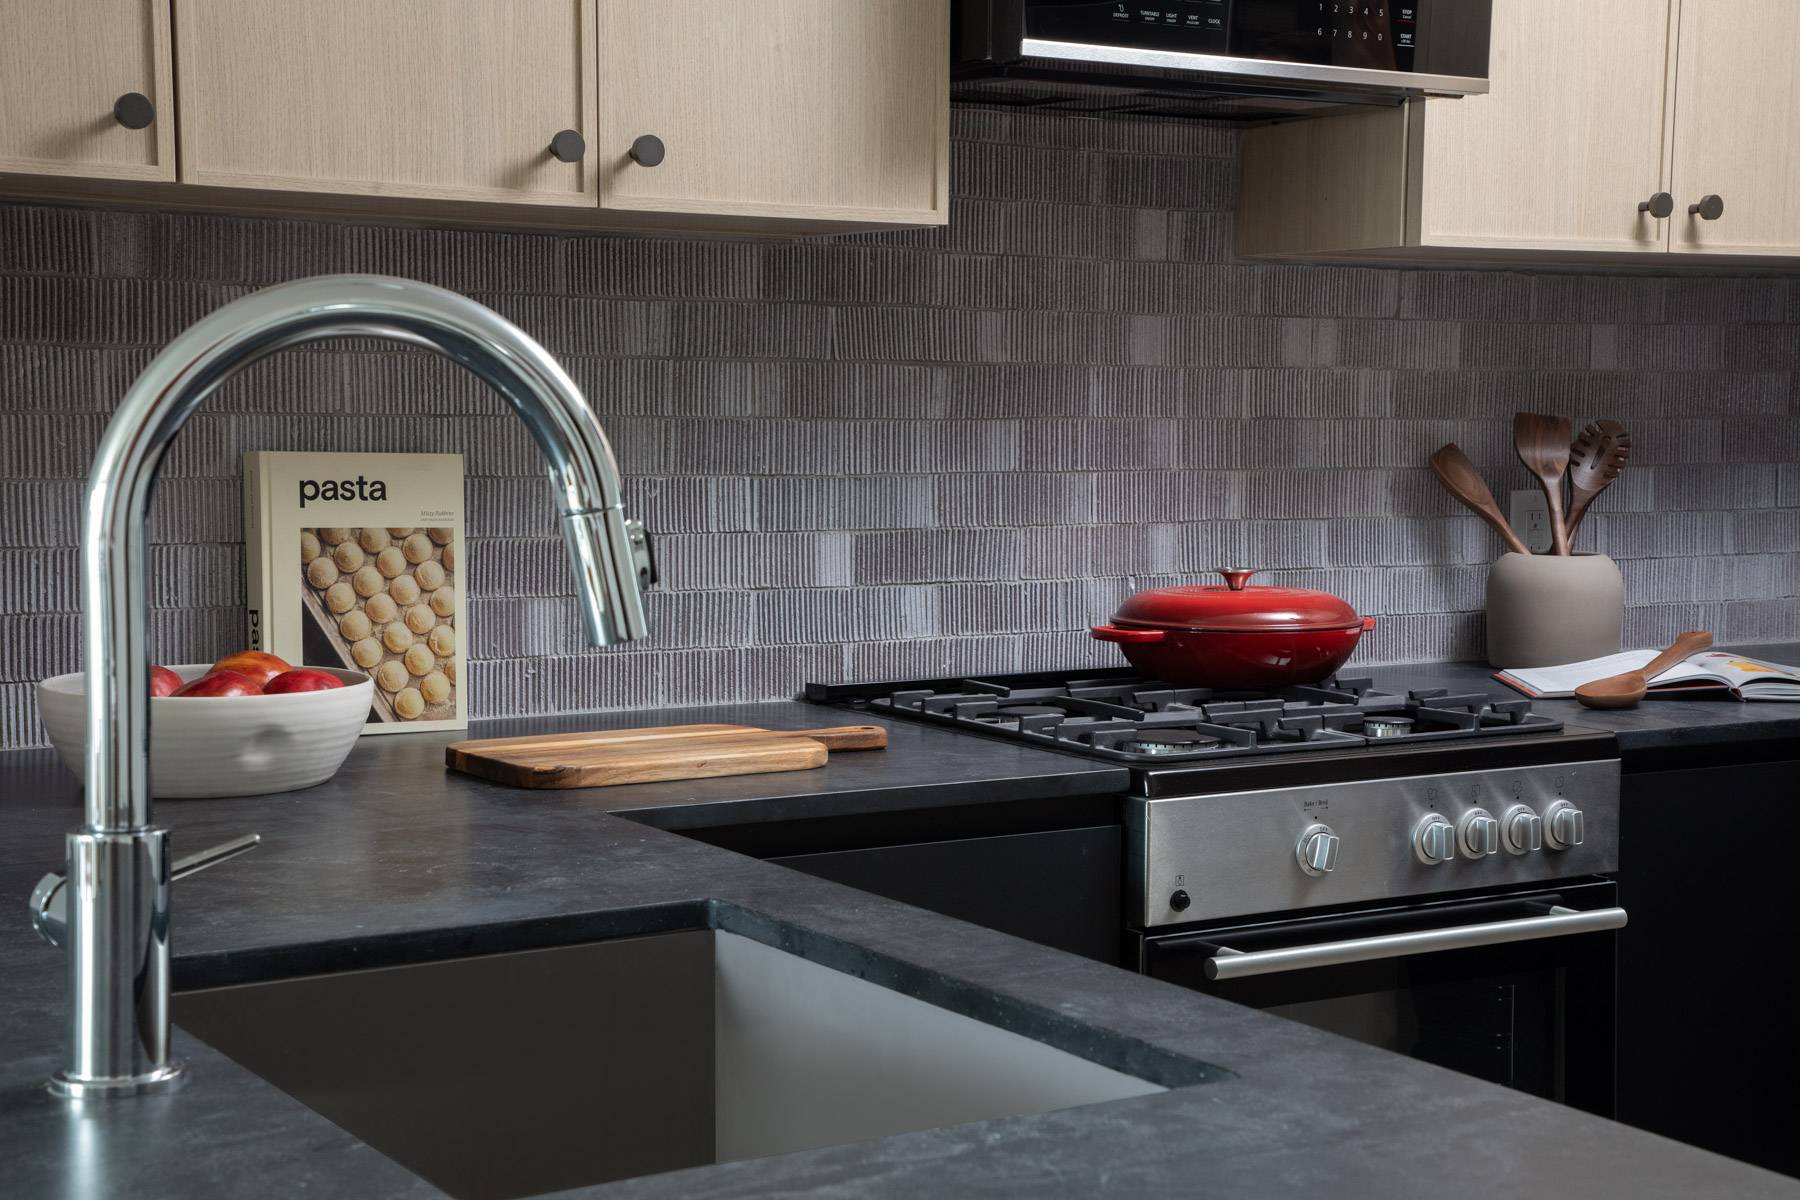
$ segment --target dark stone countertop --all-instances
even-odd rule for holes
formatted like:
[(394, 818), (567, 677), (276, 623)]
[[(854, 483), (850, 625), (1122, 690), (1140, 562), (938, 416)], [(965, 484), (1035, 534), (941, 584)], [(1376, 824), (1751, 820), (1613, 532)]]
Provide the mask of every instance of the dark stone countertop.
[[(1648, 698), (1633, 709), (1592, 710), (1571, 699), (1534, 701), (1533, 709), (1567, 723), (1614, 732), (1627, 768), (1678, 768), (1709, 753), (1771, 753), (1784, 757), (1800, 757), (1800, 702), (1740, 701), (1726, 693), (1704, 698)], [(1495, 670), (1479, 662), (1374, 667), (1366, 671), (1378, 685), (1400, 692), (1407, 688), (1446, 687), (1461, 691), (1480, 689), (1516, 698), (1520, 693), (1493, 678)], [(1800, 643), (1722, 646), (1775, 663), (1800, 664)]]
[[(251, 799), (162, 802), (157, 816), (189, 850), (253, 829), (265, 839), (253, 854), (178, 884), (174, 936), (178, 986), (188, 987), (709, 925), (746, 934), (1170, 1086), (1163, 1094), (661, 1175), (566, 1194), (645, 1197), (994, 1195), (1437, 1196), (1447, 1185), (1469, 1195), (1797, 1196), (1796, 1181), (1271, 1016), (789, 871), (615, 816), (608, 810), (698, 802), (784, 815), (1116, 787), (1117, 775), (1075, 759), (896, 724), (891, 749), (795, 774), (552, 794), (503, 789), (442, 770), (443, 735), (366, 738), (332, 782), (303, 792)], [(20, 900), (16, 921), (0, 922), (0, 1190), (8, 1197), (438, 1196), (434, 1189), (178, 1029), (175, 1048), (192, 1070), (184, 1086), (168, 1094), (81, 1109), (50, 1099), (39, 1084), (56, 1067), (64, 1001), (61, 959), (28, 932), (22, 899), (39, 873), (60, 858), (60, 834), (79, 818), (79, 789), (49, 751), (0, 754), (0, 893)], [(682, 712), (675, 719), (805, 727), (843, 722), (834, 710), (786, 704)]]

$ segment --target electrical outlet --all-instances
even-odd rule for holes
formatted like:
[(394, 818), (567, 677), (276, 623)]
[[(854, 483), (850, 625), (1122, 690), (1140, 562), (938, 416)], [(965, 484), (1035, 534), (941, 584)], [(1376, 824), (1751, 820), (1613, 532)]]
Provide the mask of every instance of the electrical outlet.
[(1535, 553), (1547, 553), (1553, 546), (1547, 501), (1542, 491), (1537, 489), (1513, 490), (1510, 495), (1510, 523), (1514, 531), (1531, 551)]

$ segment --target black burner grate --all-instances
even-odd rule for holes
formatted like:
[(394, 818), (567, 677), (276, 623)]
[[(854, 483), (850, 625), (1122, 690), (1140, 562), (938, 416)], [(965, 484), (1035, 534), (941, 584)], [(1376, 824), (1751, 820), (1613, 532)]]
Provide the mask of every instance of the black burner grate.
[(948, 724), (1120, 762), (1156, 765), (1238, 756), (1276, 754), (1528, 732), (1557, 732), (1561, 723), (1532, 712), (1529, 701), (1439, 689), (1411, 691), (1405, 697), (1377, 691), (1369, 678), (1340, 677), (1321, 684), (1262, 692), (1237, 692), (1178, 687), (1129, 675), (1111, 675), (1054, 680), (1041, 674), (1018, 680), (966, 679), (907, 686), (866, 700), (869, 709), (895, 716)]

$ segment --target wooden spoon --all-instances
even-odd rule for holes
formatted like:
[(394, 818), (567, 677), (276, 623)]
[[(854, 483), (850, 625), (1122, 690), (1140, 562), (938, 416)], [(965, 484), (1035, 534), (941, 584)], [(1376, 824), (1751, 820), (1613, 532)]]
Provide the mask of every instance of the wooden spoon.
[(1632, 444), (1630, 433), (1616, 420), (1604, 419), (1588, 423), (1571, 444), (1568, 473), (1570, 500), (1567, 517), (1568, 540), (1573, 543), (1581, 520), (1596, 497), (1616, 480), (1630, 459)]
[(1708, 648), (1713, 644), (1712, 634), (1704, 631), (1690, 631), (1679, 634), (1671, 646), (1655, 657), (1641, 669), (1589, 682), (1577, 688), (1574, 695), (1581, 704), (1596, 709), (1613, 709), (1633, 707), (1645, 696), (1650, 680), (1679, 661)]
[(1473, 464), (1455, 443), (1448, 443), (1430, 456), (1429, 462), (1434, 473), (1447, 491), (1469, 508), (1494, 530), (1513, 552), (1530, 555), (1530, 550), (1517, 535), (1499, 510), (1490, 490)]
[(1562, 483), (1569, 464), (1570, 426), (1566, 418), (1542, 414), (1516, 413), (1514, 419), (1514, 439), (1516, 452), (1528, 471), (1538, 479), (1546, 495), (1554, 554), (1566, 556), (1570, 553), (1568, 531), (1564, 514)]

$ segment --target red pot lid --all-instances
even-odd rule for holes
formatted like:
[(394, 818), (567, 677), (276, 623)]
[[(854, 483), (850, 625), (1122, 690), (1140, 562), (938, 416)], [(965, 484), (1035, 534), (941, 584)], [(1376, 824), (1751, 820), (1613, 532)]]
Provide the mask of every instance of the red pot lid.
[(1116, 625), (1191, 630), (1252, 632), (1336, 630), (1362, 626), (1362, 619), (1348, 603), (1333, 594), (1311, 589), (1247, 585), (1252, 569), (1220, 569), (1227, 585), (1170, 587), (1140, 592), (1124, 602), (1112, 619)]

